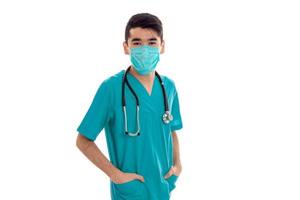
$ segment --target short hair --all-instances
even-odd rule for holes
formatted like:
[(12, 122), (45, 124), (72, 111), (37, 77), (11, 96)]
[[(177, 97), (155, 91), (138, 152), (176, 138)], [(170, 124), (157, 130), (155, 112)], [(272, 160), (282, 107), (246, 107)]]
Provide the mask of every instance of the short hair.
[(154, 30), (159, 36), (161, 39), (162, 42), (163, 40), (163, 29), (161, 20), (156, 16), (149, 13), (140, 13), (132, 16), (129, 20), (126, 26), (125, 33), (125, 41), (127, 42), (129, 37), (130, 31), (130, 29), (139, 27), (142, 28), (146, 28)]

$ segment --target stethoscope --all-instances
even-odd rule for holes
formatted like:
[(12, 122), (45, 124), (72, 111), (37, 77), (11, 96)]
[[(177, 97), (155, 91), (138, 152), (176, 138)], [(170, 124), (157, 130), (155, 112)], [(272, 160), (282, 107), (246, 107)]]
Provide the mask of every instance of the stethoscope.
[[(140, 135), (139, 106), (139, 100), (136, 94), (133, 89), (129, 83), (127, 79), (127, 75), (130, 69), (130, 65), (125, 72), (122, 79), (122, 104), (124, 116), (124, 121), (125, 133), (130, 136), (136, 136)], [(126, 83), (131, 92), (134, 96), (136, 100), (136, 114), (137, 130), (134, 132), (130, 132), (128, 131), (127, 122), (126, 102), (125, 98), (125, 85)], [(159, 74), (155, 71), (155, 74), (159, 81), (162, 89), (164, 100), (164, 107), (165, 111), (162, 117), (163, 122), (166, 124), (170, 123), (173, 119), (173, 117), (170, 112), (168, 103), (167, 96), (163, 81), (162, 80)]]

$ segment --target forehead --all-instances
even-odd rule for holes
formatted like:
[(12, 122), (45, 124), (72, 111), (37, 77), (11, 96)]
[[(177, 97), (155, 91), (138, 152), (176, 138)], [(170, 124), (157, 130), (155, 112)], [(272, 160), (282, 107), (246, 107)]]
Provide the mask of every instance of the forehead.
[(153, 38), (157, 38), (159, 40), (160, 38), (156, 31), (147, 28), (145, 29), (138, 27), (130, 29), (129, 34), (129, 39), (135, 38), (139, 38), (143, 40), (147, 40)]

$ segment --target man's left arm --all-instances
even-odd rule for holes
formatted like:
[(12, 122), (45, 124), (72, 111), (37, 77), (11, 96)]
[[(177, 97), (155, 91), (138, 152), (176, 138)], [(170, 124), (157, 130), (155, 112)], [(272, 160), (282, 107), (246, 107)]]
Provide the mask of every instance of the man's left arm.
[(179, 101), (178, 94), (176, 89), (175, 87), (173, 101), (171, 105), (171, 111), (173, 116), (173, 120), (171, 122), (171, 131), (173, 143), (173, 161), (171, 169), (169, 169), (169, 170), (165, 176), (165, 178), (168, 178), (174, 174), (174, 175), (179, 176), (182, 170), (182, 167), (180, 158), (179, 141), (176, 131), (183, 128), (180, 111)]
[(166, 179), (173, 175), (179, 176), (182, 170), (182, 167), (180, 159), (179, 142), (177, 133), (174, 131), (172, 132), (173, 142), (173, 164), (171, 168), (168, 172), (164, 177)]
[(174, 174), (177, 176), (179, 176), (182, 170), (182, 167), (180, 158), (180, 154), (179, 141), (177, 133), (174, 131), (172, 132), (173, 142), (173, 166)]

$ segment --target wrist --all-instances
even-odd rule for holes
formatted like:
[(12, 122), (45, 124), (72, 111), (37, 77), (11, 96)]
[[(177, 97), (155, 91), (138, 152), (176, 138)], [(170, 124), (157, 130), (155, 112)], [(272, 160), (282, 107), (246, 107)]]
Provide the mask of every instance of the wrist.
[(114, 167), (113, 167), (108, 174), (107, 174), (110, 179), (112, 180), (116, 180), (118, 176), (122, 173), (118, 168)]
[(174, 163), (173, 167), (174, 171), (174, 173), (177, 177), (178, 176), (181, 174), (182, 168), (181, 163)]
[(175, 162), (173, 165), (173, 166), (181, 168), (182, 166), (180, 160), (179, 162)]

